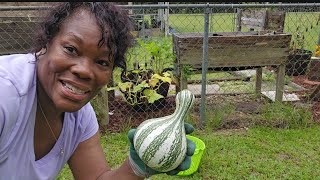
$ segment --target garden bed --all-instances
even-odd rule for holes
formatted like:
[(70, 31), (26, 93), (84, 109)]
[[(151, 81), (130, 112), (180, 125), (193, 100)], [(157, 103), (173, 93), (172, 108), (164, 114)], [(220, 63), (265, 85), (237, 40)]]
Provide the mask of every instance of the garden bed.
[[(260, 113), (260, 107), (271, 101), (266, 98), (256, 98), (251, 94), (240, 94), (238, 95), (212, 95), (207, 97), (207, 108), (215, 108), (226, 102), (227, 102), (233, 105), (235, 110), (234, 112), (225, 116), (218, 129), (237, 129), (247, 127), (256, 124), (255, 119), (255, 115)], [(101, 131), (118, 132), (136, 127), (145, 120), (151, 118), (160, 117), (172, 114), (175, 109), (175, 96), (167, 97), (167, 102), (164, 108), (158, 111), (148, 112), (136, 112), (119, 97), (110, 103), (110, 119), (109, 124), (105, 127), (101, 127)], [(314, 120), (318, 123), (320, 123), (320, 102), (310, 102), (303, 96), (312, 89), (314, 85), (306, 83), (306, 76), (294, 76), (293, 82), (307, 89), (306, 91), (296, 92), (301, 98), (300, 104), (307, 106), (311, 106), (312, 113)], [(198, 127), (200, 120), (200, 99), (197, 98), (191, 113), (193, 123)], [(279, 127), (284, 126), (275, 122), (270, 126)]]

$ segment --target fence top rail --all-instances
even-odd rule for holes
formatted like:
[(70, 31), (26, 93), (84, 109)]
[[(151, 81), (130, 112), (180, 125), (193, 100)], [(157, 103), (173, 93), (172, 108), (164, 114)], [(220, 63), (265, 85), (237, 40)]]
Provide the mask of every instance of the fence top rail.
[[(234, 8), (256, 8), (277, 7), (320, 7), (320, 3), (279, 3), (259, 4), (211, 4), (209, 3), (205, 4), (151, 4), (131, 5), (118, 5), (126, 9), (131, 9), (152, 8), (186, 8), (190, 7), (197, 8), (213, 8), (217, 7)], [(49, 6), (0, 6), (0, 11), (22, 10), (47, 10), (53, 7)]]

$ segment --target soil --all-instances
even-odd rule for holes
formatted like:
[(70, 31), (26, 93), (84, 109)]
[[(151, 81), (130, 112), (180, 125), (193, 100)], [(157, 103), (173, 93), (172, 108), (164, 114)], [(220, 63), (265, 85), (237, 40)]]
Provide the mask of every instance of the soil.
[[(133, 128), (137, 127), (140, 123), (148, 119), (152, 118), (161, 117), (169, 115), (173, 113), (175, 109), (175, 96), (171, 96), (166, 98), (166, 102), (165, 107), (157, 111), (137, 112), (132, 108), (120, 97), (119, 97), (113, 101), (109, 102), (110, 113), (109, 115), (110, 119), (108, 125), (101, 128), (102, 133), (106, 132), (106, 131), (114, 133), (115, 132), (120, 132), (124, 130), (129, 130), (129, 128)], [(254, 120), (252, 114), (256, 114), (259, 113), (260, 106), (270, 100), (262, 97), (256, 99), (253, 95), (247, 94), (242, 94), (238, 95), (211, 95), (206, 98), (207, 108), (216, 108), (220, 106), (225, 102), (231, 102), (235, 107), (236, 113), (225, 117), (220, 129), (220, 130), (239, 129), (249, 127)], [(310, 105), (312, 110), (314, 120), (320, 124), (320, 102), (309, 100), (306, 94), (310, 94), (310, 92), (316, 85), (306, 81), (307, 77), (305, 76), (294, 76), (293, 82), (307, 89), (302, 92), (297, 92), (301, 100), (299, 103)], [(200, 105), (200, 98), (197, 98), (194, 104), (194, 107), (191, 112), (192, 120), (196, 126), (200, 127), (200, 113), (199, 109)], [(281, 125), (277, 125), (277, 126), (281, 127)]]
[(320, 102), (318, 101), (309, 100), (308, 97), (309, 96), (305, 96), (306, 93), (308, 95), (312, 93), (312, 92), (320, 82), (313, 81), (309, 81), (307, 76), (305, 75), (300, 75), (302, 76), (298, 76), (294, 77), (293, 82), (307, 89), (308, 90), (297, 93), (299, 94), (303, 97), (305, 101), (309, 101), (308, 100), (312, 103), (312, 109), (313, 117), (315, 121), (320, 122)]

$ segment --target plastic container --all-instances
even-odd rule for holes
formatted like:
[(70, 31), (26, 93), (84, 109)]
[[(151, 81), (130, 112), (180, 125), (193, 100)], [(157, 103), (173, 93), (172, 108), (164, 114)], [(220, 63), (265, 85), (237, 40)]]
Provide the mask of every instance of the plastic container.
[(196, 172), (197, 171), (200, 164), (201, 159), (204, 151), (205, 150), (205, 146), (204, 142), (200, 139), (196, 137), (189, 135), (187, 135), (185, 136), (196, 144), (196, 148), (194, 153), (192, 157), (191, 158), (191, 163), (190, 168), (184, 171), (181, 171), (176, 175), (181, 176), (187, 176), (192, 174)]

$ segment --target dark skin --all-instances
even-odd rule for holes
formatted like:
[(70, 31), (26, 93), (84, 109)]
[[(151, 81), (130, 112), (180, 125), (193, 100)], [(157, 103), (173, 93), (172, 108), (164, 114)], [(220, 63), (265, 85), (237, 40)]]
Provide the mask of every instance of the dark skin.
[[(113, 69), (113, 59), (109, 59), (108, 50), (105, 44), (98, 48), (98, 43), (101, 38), (101, 30), (96, 21), (95, 17), (88, 10), (79, 10), (63, 23), (59, 32), (47, 46), (46, 50), (42, 49), (39, 53), (46, 52), (40, 56), (37, 65), (38, 80), (37, 87), (38, 99), (53, 131), (56, 137), (58, 138), (63, 127), (63, 120), (64, 112), (70, 112), (77, 111), (93, 98), (100, 90), (104, 86), (110, 81)], [(94, 136), (80, 143), (71, 157), (68, 162), (75, 179), (83, 179), (87, 180), (94, 179), (142, 179), (134, 174), (128, 163), (128, 158), (118, 169), (112, 170), (107, 164), (103, 150), (100, 144), (100, 135), (98, 131)], [(50, 152), (57, 140), (53, 136), (40, 109), (38, 104), (37, 109), (34, 140), (34, 149), (36, 160), (40, 159)]]

